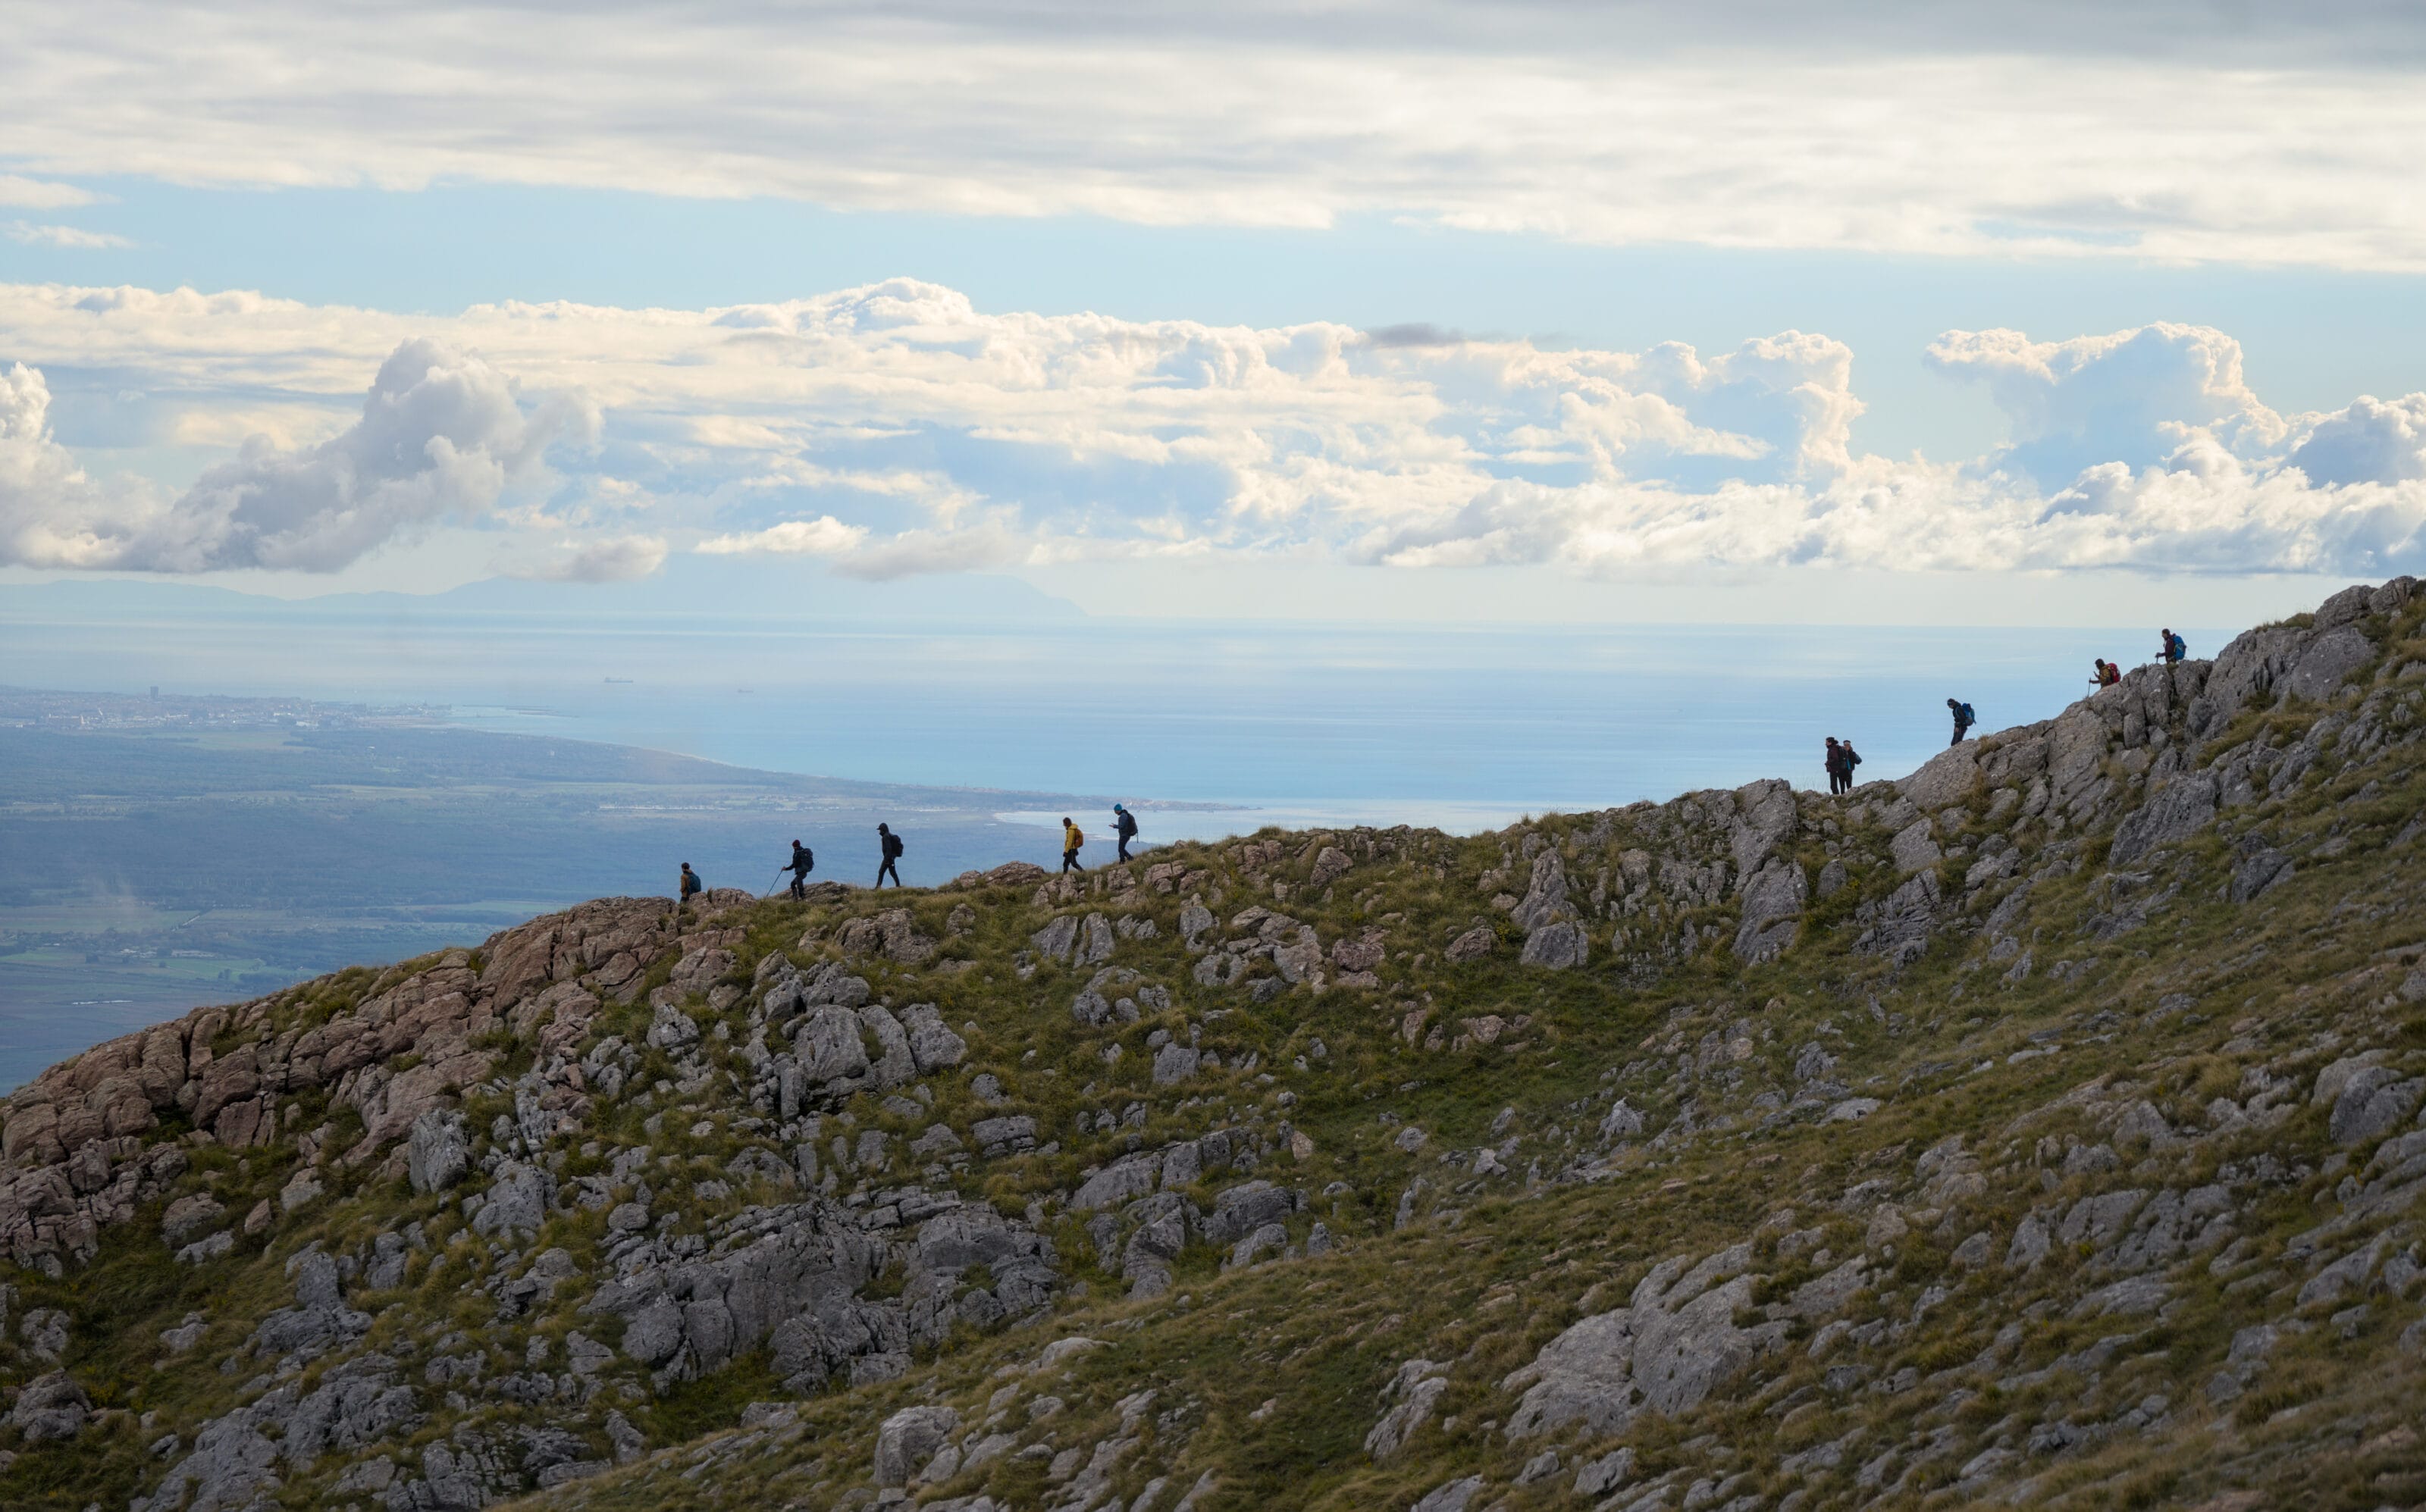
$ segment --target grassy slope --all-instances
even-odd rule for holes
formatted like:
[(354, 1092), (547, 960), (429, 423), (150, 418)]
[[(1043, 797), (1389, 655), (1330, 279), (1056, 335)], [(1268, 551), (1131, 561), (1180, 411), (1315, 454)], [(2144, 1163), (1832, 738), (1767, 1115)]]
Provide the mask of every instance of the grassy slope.
[[(1569, 1505), (1572, 1467), (1622, 1443), (1639, 1454), (1638, 1484), (1673, 1470), (1771, 1505), (1910, 1504), (2009, 1495), (2068, 1505), (2185, 1505), (2235, 1486), (2262, 1487), (2266, 1504), (2397, 1505), (2426, 1498), (2426, 1458), (2411, 1427), (2420, 1365), (2399, 1343), (2417, 1300), (2378, 1295), (2355, 1321), (2294, 1304), (2306, 1271), (2284, 1246), (2332, 1214), (2347, 1175), (2305, 1089), (2318, 1066), (2362, 1045), (2413, 1066), (2426, 1051), (2426, 1011), (2397, 993), (2426, 927), (2411, 821), (2426, 805), (2413, 746), (2308, 780), (2282, 801), (2226, 816), (2299, 857), (2298, 877), (2249, 907), (2220, 899), (2231, 844), (2214, 828), (2155, 859), (2179, 894), (2144, 927), (2101, 942), (2081, 930), (2105, 899), (2102, 837), (2037, 885), (2021, 927), (2038, 970), (2009, 984), (1979, 938), (1951, 931), (1901, 970), (1854, 951), (1856, 908), (1896, 885), (1876, 824), (1809, 825), (1793, 844), (1815, 869), (1834, 849), (1854, 863), (1852, 887), (1812, 907), (1802, 941), (1776, 963), (1741, 969), (1728, 953), (1733, 903), (1675, 910), (1658, 927), (1721, 926), (1686, 959), (1617, 957), (1602, 925), (1590, 966), (1560, 974), (1518, 966), (1515, 928), (1489, 905), (1528, 831), (1563, 848), (1579, 896), (1660, 814), (1564, 816), (1470, 842), (1401, 831), (1349, 873), (1317, 894), (1302, 880), (1327, 837), (1279, 836), (1266, 865), (1241, 844), (1156, 853), (1212, 872), (1222, 919), (1259, 900), (1337, 938), (1385, 928), (1384, 989), (1286, 992), (1269, 1004), (1191, 983), (1174, 894), (1134, 899), (1160, 930), (1114, 957), (1173, 989), (1173, 1009), (1109, 1031), (1073, 1021), (1081, 972), (1017, 967), (1030, 933), (1053, 914), (1108, 905), (1038, 906), (1023, 888), (893, 895), (946, 950), (926, 968), (863, 966), (887, 1002), (940, 1002), (948, 1023), (975, 1022), (970, 1061), (914, 1121), (859, 1100), (857, 1123), (909, 1134), (931, 1118), (963, 1130), (981, 1115), (967, 1080), (990, 1070), (1060, 1151), (969, 1166), (961, 1187), (1016, 1214), (1123, 1151), (1238, 1123), (1312, 1141), (1257, 1173), (1317, 1195), (1291, 1236), (1322, 1220), (1341, 1248), (1232, 1273), (1198, 1244), (1164, 1298), (1128, 1302), (1075, 1218), (1047, 1214), (1059, 1249), (1089, 1287), (1045, 1322), (956, 1343), (898, 1380), (801, 1401), (791, 1424), (732, 1432), (745, 1404), (780, 1394), (758, 1359), (630, 1408), (661, 1454), (541, 1500), (593, 1507), (832, 1506), (865, 1501), (875, 1424), (907, 1403), (947, 1402), (975, 1423), (1007, 1385), (1006, 1424), (1059, 1452), (1118, 1432), (1121, 1399), (1156, 1392), (1112, 1479), (1124, 1499), (1165, 1478), (1159, 1509), (1210, 1471), (1200, 1506), (1398, 1507), (1456, 1474), (1488, 1476), (1480, 1505)], [(227, 1409), (242, 1375), (156, 1365), (155, 1334), (196, 1309), (213, 1320), (198, 1361), (226, 1354), (285, 1293), (280, 1262), (312, 1239), (342, 1248), (418, 1217), (445, 1256), (380, 1305), (369, 1343), (410, 1360), (456, 1327), (506, 1357), (587, 1322), (568, 1303), (509, 1329), (468, 1286), (503, 1259), (445, 1241), (461, 1220), (396, 1180), (362, 1175), (198, 1271), (168, 1265), (154, 1228), (114, 1231), (94, 1264), (57, 1281), (21, 1273), (17, 1307), (63, 1306), (75, 1319), (71, 1368), (111, 1413), (73, 1444), (27, 1448), (0, 1485), (9, 1505), (116, 1505), (157, 1475), (140, 1445)], [(1858, 1251), (1878, 1267), (1845, 1316), (1897, 1325), (1876, 1343), (1809, 1358), (1810, 1326), (1691, 1410), (1600, 1440), (1571, 1435), (1512, 1444), (1497, 1431), (1515, 1400), (1496, 1384), (1579, 1316), (1620, 1304), (1655, 1262), (1753, 1239), (1765, 1305)], [(2026, 1212), (2122, 1185), (2181, 1187), (2232, 1180), (2242, 1245), (2172, 1270), (2174, 1303), (2159, 1317), (2074, 1317), (2091, 1285), (2084, 1246), (2023, 1274), (1954, 1265), (1956, 1247), (1985, 1231), (1998, 1259)], [(709, 1176), (748, 1138), (711, 1097), (704, 1134), (629, 1103), (600, 1108), (567, 1177), (643, 1141)], [(1434, 1420), (1385, 1466), (1361, 1451), (1391, 1373), (1413, 1356), (1446, 1362), (1452, 1382)], [(1859, 1121), (1768, 1120), (1811, 1044), (1836, 1058), (1825, 1077), (1884, 1105)], [(2290, 1317), (2310, 1324), (2235, 1401), (2205, 1395), (2238, 1327)], [(766, 903), (749, 916), (743, 969), (761, 957), (879, 906), (865, 894), (829, 909)], [(278, 1188), (294, 1156), (201, 1150), (187, 1186), (209, 1184), (235, 1210)], [(1047, 1460), (1011, 1456), (924, 1494), (1051, 1503)], [(2299, 1079), (2293, 1113), (2276, 1127), (2213, 1132), (2209, 1104), (2248, 1095), (2251, 1070)], [(1195, 1028), (1231, 1069), (1156, 1091), (1146, 1036)], [(1961, 1134), (1985, 1190), (1932, 1203), (1915, 1157)], [(356, 972), (281, 999), (282, 1020), (341, 1012), (376, 985)], [(2118, 1108), (2144, 1098), (2189, 1139), (2152, 1147), (2114, 1132)], [(594, 1257), (604, 1215), (559, 1216), (539, 1242)], [(2105, 1425), (2105, 1439), (2063, 1455), (2029, 1453), (2034, 1426)], [(1597, 1123), (1615, 1095), (1647, 1115), (1651, 1138), (1604, 1144)], [(434, 1403), (415, 1443), (513, 1410)], [(1452, 966), (1441, 950), (1480, 918), (1503, 934), (1495, 955)], [(1049, 1339), (1103, 1339), (1056, 1377), (1024, 1373)], [(2253, 715), (2215, 749), (2266, 729), (2294, 738), (2319, 710)], [(1490, 1014), (1530, 1021), (1492, 1043), (1456, 1043), (1456, 1022)], [(2384, 669), (2426, 684), (2414, 611)], [(286, 1504), (323, 1504), (335, 1456), (287, 1481)], [(1144, 1106), (1144, 1129), (1079, 1134), (1078, 1114)], [(2127, 1339), (2102, 1366), (2022, 1375), (2112, 1336)], [(2068, 1143), (2116, 1148), (2120, 1169), (2065, 1175)], [(1474, 1175), (1471, 1151), (1514, 1135), (1506, 1175)], [(1520, 1468), (1553, 1445), (1563, 1472), (1520, 1488)], [(1848, 1192), (1882, 1181), (1903, 1231)], [(1961, 1471), (2001, 1444), (2014, 1456), (1956, 1491)], [(2054, 855), (2043, 831), (2014, 830), (2032, 866)], [(1887, 1487), (1860, 1486), (1859, 1468), (1888, 1449)], [(599, 1443), (596, 1419), (532, 1408)], [(636, 1037), (648, 1014), (636, 1005), (599, 1026)], [(1982, 800), (1963, 821), (1972, 843), (1995, 831)], [(1027, 1402), (1045, 1391), (1064, 1406), (1029, 1427)], [(1401, 1195), (1420, 1178), (1414, 1223), (1393, 1227)], [(509, 1104), (494, 1096), (470, 1104), (476, 1129)], [(1782, 1254), (1780, 1234), (1815, 1228), (1819, 1243)], [(1786, 1457), (1842, 1442), (1836, 1463)], [(671, 1069), (654, 1052), (636, 1086)], [(1942, 863), (1954, 897), (1966, 858)]]

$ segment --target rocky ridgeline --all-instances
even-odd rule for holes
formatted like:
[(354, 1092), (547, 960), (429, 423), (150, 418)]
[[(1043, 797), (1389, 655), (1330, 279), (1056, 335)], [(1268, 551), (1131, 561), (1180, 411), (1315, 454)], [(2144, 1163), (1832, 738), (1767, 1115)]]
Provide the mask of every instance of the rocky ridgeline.
[[(2142, 668), (2047, 721), (1964, 743), (1905, 779), (1831, 798), (1771, 780), (1459, 839), (1406, 828), (1252, 837), (1068, 879), (1020, 863), (890, 898), (825, 884), (803, 904), (712, 892), (677, 919), (665, 899), (602, 899), (435, 958), (339, 975), (111, 1041), (51, 1070), (0, 1104), (1, 1502), (193, 1512), (283, 1505), (468, 1509), (535, 1491), (606, 1504), (866, 1504), (1169, 1512), (1271, 1500), (1421, 1506), (1805, 1507), (1907, 1498), (2057, 1500), (2109, 1457), (2230, 1424), (2282, 1379), (2335, 1390), (2330, 1347), (2415, 1372), (2426, 1085), (2417, 874), (2417, 811), (2426, 680), (2413, 583), (2340, 593), (2304, 621), (2249, 632), (2211, 662)], [(1228, 1383), (1231, 1346), (1173, 1345), (1191, 1365), (1135, 1363), (1157, 1330), (1190, 1338), (1217, 1291), (1252, 1316), (1324, 1325), (1367, 1385), (1272, 1417), (1306, 1348)], [(1253, 1445), (1332, 1417), (1345, 1443), (1292, 1470)], [(1546, 1253), (1520, 1286), (1471, 1247), (1493, 1237)], [(1734, 1214), (1706, 1215), (1694, 1193), (1722, 1176)], [(1388, 1284), (1319, 1293), (1373, 1264)]]

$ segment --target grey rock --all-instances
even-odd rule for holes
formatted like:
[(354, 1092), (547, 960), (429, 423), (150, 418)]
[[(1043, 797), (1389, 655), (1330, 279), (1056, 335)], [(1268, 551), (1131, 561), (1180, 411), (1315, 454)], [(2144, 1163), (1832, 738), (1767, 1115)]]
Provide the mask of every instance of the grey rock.
[(1114, 951), (1116, 936), (1105, 915), (1098, 913), (1090, 913), (1085, 917), (1076, 948), (1076, 964), (1082, 966), (1099, 965), (1109, 960)]
[(1645, 1130), (1645, 1121), (1642, 1113), (1632, 1108), (1625, 1098), (1619, 1098), (1598, 1125), (1598, 1132), (1604, 1141), (1638, 1136)]
[(179, 1263), (199, 1265), (232, 1252), (235, 1246), (235, 1233), (221, 1230), (187, 1245), (177, 1250), (174, 1257)]
[(1123, 1204), (1154, 1191), (1160, 1163), (1159, 1155), (1144, 1155), (1124, 1160), (1101, 1169), (1082, 1182), (1071, 1198), (1068, 1205), (1073, 1212), (1085, 1212)]
[(1866, 926), (1853, 946), (1858, 952), (1884, 957), (1899, 964), (1906, 964), (1923, 955), (1936, 925), (1936, 913), (1943, 899), (1934, 870), (1922, 870), (1912, 876), (1884, 899), (1864, 904), (1856, 911), (1856, 921)]
[(1791, 945), (1799, 930), (1799, 917), (1809, 897), (1803, 868), (1787, 858), (1773, 858), (1744, 886), (1739, 925), (1733, 946), (1736, 957), (1748, 962), (1774, 957)]
[(2380, 1254), (2380, 1241), (2355, 1250), (2322, 1267), (2301, 1287), (2295, 1304), (2303, 1309), (2321, 1303), (2331, 1302), (2363, 1290)]
[(91, 1405), (88, 1396), (65, 1372), (56, 1371), (36, 1377), (23, 1388), (8, 1420), (31, 1444), (74, 1438), (90, 1416)]
[(363, 1285), (371, 1292), (391, 1290), (403, 1285), (408, 1273), (410, 1245), (403, 1233), (384, 1231), (374, 1237), (362, 1275)]
[(603, 1426), (619, 1464), (629, 1464), (640, 1458), (646, 1452), (646, 1440), (621, 1411), (609, 1409)]
[(1925, 817), (1912, 821), (1889, 841), (1889, 854), (1900, 873), (1908, 875), (1934, 866), (1941, 858), (1942, 852), (1933, 838), (1932, 821)]
[(1191, 973), (1197, 985), (1208, 987), (1225, 987), (1234, 985), (1246, 975), (1247, 965), (1244, 958), (1237, 954), (1218, 950), (1207, 953), (1197, 961)]
[(544, 1169), (509, 1160), (500, 1166), (487, 1192), (487, 1199), (471, 1218), (471, 1228), (482, 1235), (503, 1240), (532, 1237), (546, 1221), (556, 1193), (556, 1179)]
[(1052, 961), (1064, 962), (1069, 960), (1077, 942), (1080, 925), (1079, 919), (1074, 915), (1064, 915), (1054, 919), (1030, 937), (1032, 946), (1040, 957)]
[(959, 1414), (948, 1407), (922, 1406), (904, 1408), (884, 1420), (879, 1429), (874, 1451), (873, 1478), (878, 1487), (904, 1487), (925, 1467), (959, 1424)]
[(652, 1023), (645, 1037), (649, 1046), (675, 1054), (696, 1043), (702, 1038), (699, 1024), (689, 1016), (670, 1003), (659, 1003), (655, 1008)]
[(1466, 1508), (1482, 1488), (1485, 1479), (1478, 1474), (1450, 1481), (1435, 1488), (1412, 1505), (1411, 1512), (1466, 1512)]
[(1272, 959), (1283, 982), (1293, 985), (1313, 980), (1320, 972), (1326, 959), (1317, 932), (1312, 926), (1300, 926), (1294, 940), (1274, 945)]
[(1589, 1462), (1578, 1469), (1574, 1484), (1575, 1495), (1587, 1499), (1601, 1496), (1623, 1486), (1633, 1477), (1636, 1461), (1636, 1452), (1630, 1448), (1622, 1448)]
[(1555, 847), (1546, 847), (1533, 859), (1527, 893), (1511, 914), (1515, 925), (1530, 932), (1555, 921), (1572, 918), (1573, 912), (1568, 901), (1568, 888), (1560, 853)]
[(1492, 953), (1497, 947), (1497, 935), (1488, 925), (1477, 925), (1452, 940), (1444, 953), (1450, 961), (1458, 963), (1469, 962)]
[(1554, 970), (1564, 970), (1585, 965), (1589, 955), (1589, 938), (1582, 925), (1572, 921), (1557, 921), (1545, 925), (1528, 934), (1519, 958), (1522, 964)]
[(2172, 1294), (2169, 1286), (2158, 1277), (2140, 1276), (2127, 1279), (2091, 1292), (2078, 1300), (2069, 1311), (2071, 1317), (2152, 1314), (2159, 1310)]
[(1191, 949), (1196, 947), (1201, 937), (1215, 926), (1217, 920), (1211, 910), (1199, 904), (1191, 902), (1181, 909), (1178, 922), (1180, 933), (1186, 945)]
[(1294, 1193), (1258, 1179), (1224, 1190), (1216, 1197), (1214, 1212), (1204, 1222), (1205, 1238), (1216, 1246), (1228, 1247), (1267, 1224), (1283, 1222), (1296, 1208)]
[(857, 1013), (837, 1004), (811, 1006), (794, 1031), (794, 1053), (804, 1077), (812, 1083), (830, 1087), (854, 1083), (867, 1075), (871, 1065), (864, 1040), (862, 1021)]
[(2177, 775), (2142, 807), (2126, 817), (2116, 828), (2110, 854), (2110, 863), (2117, 868), (2126, 866), (2157, 848), (2192, 836), (2214, 822), (2220, 787), (2213, 772), (2193, 772)]
[(1364, 1449), (1376, 1462), (1385, 1462), (1396, 1456), (1431, 1416), (1449, 1385), (1446, 1366), (1418, 1357), (1403, 1362), (1383, 1391), (1383, 1400), (1393, 1404), (1364, 1440)]
[(195, 1193), (180, 1198), (169, 1205), (162, 1217), (163, 1235), (171, 1247), (182, 1247), (194, 1232), (209, 1225), (225, 1212), (224, 1207), (207, 1193)]
[(1232, 1268), (1245, 1267), (1253, 1263), (1265, 1254), (1279, 1252), (1286, 1247), (1288, 1238), (1286, 1227), (1277, 1221), (1261, 1225), (1237, 1242), (1226, 1260), (1226, 1266)]
[(982, 1155), (991, 1158), (1031, 1150), (1036, 1148), (1034, 1118), (1025, 1115), (1012, 1115), (978, 1119), (972, 1125), (971, 1134)]
[(857, 1010), (863, 1027), (878, 1041), (879, 1053), (869, 1066), (869, 1079), (881, 1090), (906, 1086), (917, 1078), (917, 1067), (905, 1029), (881, 1004), (869, 1004)]
[(1670, 1417), (1698, 1405), (1719, 1385), (1782, 1343), (1790, 1325), (1781, 1320), (1740, 1328), (1735, 1319), (1750, 1308), (1756, 1279), (1744, 1273), (1751, 1260), (1750, 1245), (1739, 1245), (1690, 1265), (1680, 1256), (1657, 1266), (1636, 1288), (1628, 1306), (1583, 1319), (1545, 1344), (1533, 1362), (1502, 1381), (1503, 1390), (1526, 1389), (1504, 1431), (1514, 1441), (1581, 1423), (1592, 1434), (1618, 1433), (1642, 1412)]
[(916, 1068), (921, 1074), (930, 1075), (961, 1064), (966, 1054), (966, 1041), (945, 1023), (936, 1005), (912, 1005), (898, 1015)]
[(2324, 700), (2339, 690), (2353, 673), (2373, 659), (2376, 648), (2364, 632), (2355, 626), (2346, 624), (2317, 635), (2303, 651), (2281, 685), (2290, 697), (2312, 701)]
[(444, 1190), (460, 1182), (468, 1171), (470, 1162), (468, 1139), (461, 1114), (450, 1109), (431, 1109), (422, 1114), (412, 1124), (408, 1143), (408, 1175), (415, 1192), (428, 1193)]
[(2352, 1076), (2335, 1102), (2329, 1122), (2330, 1136), (2346, 1149), (2374, 1141), (2408, 1120), (2426, 1096), (2426, 1078), (2398, 1079), (2397, 1073), (2384, 1067), (2367, 1067)]
[(1155, 1053), (1152, 1075), (1153, 1083), (1156, 1087), (1173, 1086), (1193, 1077), (1199, 1069), (1202, 1054), (1196, 1048), (1173, 1042), (1165, 1044)]

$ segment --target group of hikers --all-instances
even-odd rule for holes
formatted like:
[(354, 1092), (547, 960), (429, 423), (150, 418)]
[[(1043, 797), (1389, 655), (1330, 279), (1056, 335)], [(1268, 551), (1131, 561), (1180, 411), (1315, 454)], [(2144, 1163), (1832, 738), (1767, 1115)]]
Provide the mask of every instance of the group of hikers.
[[(881, 864), (875, 885), (880, 890), (889, 877), (897, 888), (903, 885), (897, 865), (905, 850), (903, 839), (881, 821), (877, 827)], [(806, 898), (807, 878), (817, 863), (812, 849), (795, 838), (789, 859), (779, 868), (778, 877), (790, 873), (789, 895), (796, 900)], [(1117, 863), (1131, 861), (1129, 845), (1139, 835), (1139, 823), (1124, 804), (1116, 802), (1112, 807), (1114, 834), (1117, 842)], [(1062, 817), (1062, 874), (1085, 871), (1078, 859), (1087, 838), (1070, 817)], [(679, 899), (686, 906), (705, 885), (687, 861), (680, 862)]]
[[(1849, 793), (1855, 784), (1853, 771), (1864, 760), (1850, 741), (1834, 735), (1825, 737), (1824, 763), (1831, 796)], [(897, 865), (904, 851), (903, 840), (883, 822), (877, 826), (881, 863), (875, 886), (881, 890), (888, 877), (897, 888), (902, 885)], [(795, 899), (804, 898), (808, 877), (816, 865), (813, 852), (797, 839), (792, 842), (790, 860), (778, 871), (790, 873), (789, 893)], [(1118, 863), (1131, 860), (1129, 847), (1140, 832), (1135, 815), (1118, 801), (1112, 808)], [(1085, 872), (1078, 858), (1087, 837), (1070, 817), (1062, 817), (1062, 875)], [(1979, 720), (1971, 703), (1951, 696), (1945, 700), (1953, 723), (1949, 748), (1962, 742)], [(2187, 658), (2187, 643), (2168, 626), (2161, 630), (2157, 661), (2171, 668)], [(2122, 668), (2102, 658), (2095, 658), (2090, 683), (2094, 689), (2114, 685), (2121, 681)], [(681, 863), (680, 898), (686, 905), (704, 885), (687, 861)]]
[[(1824, 764), (1832, 796), (1851, 791), (1853, 785), (1852, 770), (1862, 760), (1850, 742), (1831, 735), (1825, 738)], [(1951, 696), (1945, 700), (1953, 723), (1949, 748), (1960, 744), (1978, 720), (1971, 703)], [(2187, 644), (2183, 636), (2167, 627), (2161, 629), (2157, 662), (2169, 668), (2187, 659)], [(2101, 657), (2094, 659), (2094, 670), (2089, 682), (2094, 690), (2117, 684), (2123, 676), (2121, 667)]]

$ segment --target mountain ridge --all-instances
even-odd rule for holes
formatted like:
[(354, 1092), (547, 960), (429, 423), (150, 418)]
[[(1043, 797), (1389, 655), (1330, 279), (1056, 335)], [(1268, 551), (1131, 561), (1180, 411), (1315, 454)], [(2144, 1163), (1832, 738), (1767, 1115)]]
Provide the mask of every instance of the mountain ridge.
[(829, 883), (802, 904), (719, 892), (678, 921), (665, 899), (602, 899), (386, 972), (352, 971), (96, 1047), (0, 1102), (0, 1381), (12, 1393), (0, 1492), (23, 1505), (475, 1507), (526, 1495), (550, 1505), (1173, 1509), (1243, 1505), (1792, 1508), (1872, 1504), (2399, 1504), (2426, 1498), (2426, 1459), (2398, 1406), (2426, 1347), (2414, 1204), (2426, 1191), (2426, 950), (2417, 882), (2426, 603), (2400, 578), (2238, 637), (2212, 661), (2138, 669), (2050, 719), (1956, 745), (1905, 778), (1832, 798), (1771, 780), (1458, 838), (1401, 827), (1177, 845), (1074, 881), (1019, 863), (886, 899)]

